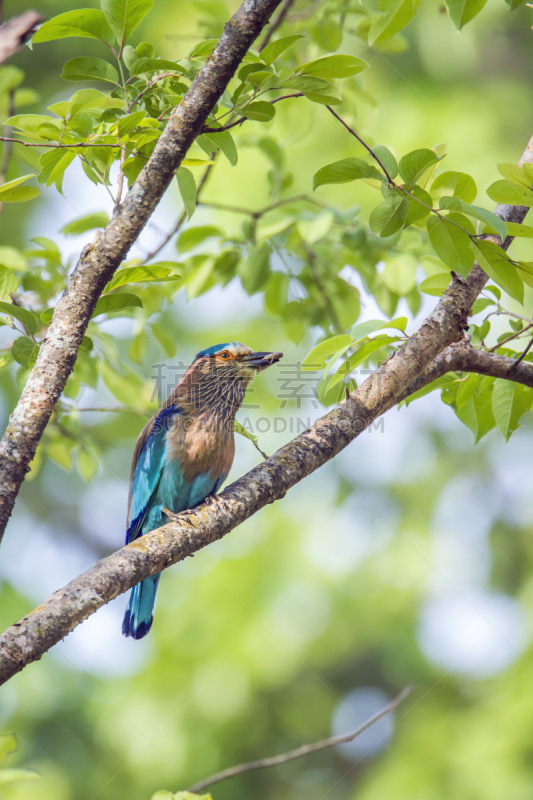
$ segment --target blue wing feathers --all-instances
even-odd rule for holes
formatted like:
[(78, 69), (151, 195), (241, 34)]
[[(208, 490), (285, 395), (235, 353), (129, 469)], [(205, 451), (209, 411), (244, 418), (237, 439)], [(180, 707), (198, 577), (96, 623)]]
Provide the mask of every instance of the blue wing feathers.
[[(176, 513), (196, 506), (209, 495), (217, 492), (227, 475), (217, 475), (213, 477), (209, 471), (198, 474), (191, 480), (186, 480), (182, 466), (178, 460), (166, 460), (166, 435), (169, 429), (170, 418), (181, 412), (177, 406), (170, 406), (158, 414), (151, 427), (147, 426), (141, 435), (147, 439), (140, 448), (142, 437), (137, 446), (140, 450), (133, 474), (131, 489), (131, 501), (126, 544), (165, 523), (166, 519), (161, 509), (166, 506)], [(124, 635), (139, 639), (147, 634), (151, 627), (160, 573), (140, 582), (132, 589), (122, 628)]]

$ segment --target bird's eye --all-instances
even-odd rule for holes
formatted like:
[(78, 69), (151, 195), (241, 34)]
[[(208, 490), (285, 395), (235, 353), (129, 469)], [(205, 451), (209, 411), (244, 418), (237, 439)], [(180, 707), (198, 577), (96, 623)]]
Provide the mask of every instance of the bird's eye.
[(222, 351), (219, 355), (221, 359), (228, 360), (231, 358), (231, 354), (227, 351)]

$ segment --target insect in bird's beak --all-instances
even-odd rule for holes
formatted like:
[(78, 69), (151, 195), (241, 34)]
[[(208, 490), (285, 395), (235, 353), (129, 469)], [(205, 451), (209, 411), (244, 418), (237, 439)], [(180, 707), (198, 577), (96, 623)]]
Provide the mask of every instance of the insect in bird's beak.
[(282, 359), (283, 353), (277, 352), (253, 352), (242, 357), (242, 364), (260, 371), (270, 366)]

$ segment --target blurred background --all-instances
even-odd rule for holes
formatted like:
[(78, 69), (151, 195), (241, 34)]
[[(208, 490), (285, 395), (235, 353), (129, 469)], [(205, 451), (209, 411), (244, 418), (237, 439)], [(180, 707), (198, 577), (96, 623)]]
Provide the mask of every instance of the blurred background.
[[(126, 595), (102, 608), (59, 645), (4, 686), (0, 694), (0, 732), (16, 731), (20, 748), (8, 764), (36, 768), (43, 778), (1, 787), (7, 800), (148, 800), (157, 789), (181, 790), (220, 769), (354, 728), (410, 684), (416, 688), (397, 710), (351, 744), (271, 770), (249, 774), (212, 788), (216, 800), (266, 799), (315, 800), (490, 800), (531, 798), (533, 782), (533, 591), (532, 417), (506, 444), (495, 430), (474, 447), (473, 437), (435, 394), (387, 414), (333, 461), (220, 541), (164, 573), (152, 633), (140, 642), (123, 639), (120, 630)], [(502, 0), (490, 0), (483, 12), (459, 34), (440, 3), (424, 2), (393, 53), (370, 50), (347, 27), (342, 44), (327, 47), (328, 25), (303, 14), (305, 4), (296, 2), (293, 22), (325, 52), (334, 48), (363, 57), (372, 65), (349, 96), (347, 114), (362, 135), (399, 153), (448, 141), (447, 169), (468, 169), (482, 190), (498, 177), (495, 163), (517, 161), (531, 133), (531, 10), (522, 7), (511, 14)], [(6, 628), (59, 587), (123, 543), (130, 461), (135, 440), (146, 419), (142, 415), (84, 412), (100, 451), (92, 482), (49, 458), (24, 485), (2, 546), (0, 622)], [(158, 319), (173, 348), (151, 339), (141, 363), (128, 363), (149, 396), (156, 363), (189, 363), (200, 348), (230, 340), (284, 352), (286, 365), (301, 362), (317, 338), (313, 329), (296, 345), (257, 294), (249, 297), (236, 279), (188, 302), (183, 291), (167, 298)], [(27, 249), (32, 236), (50, 236), (72, 262), (91, 235), (64, 237), (59, 228), (85, 213), (113, 210), (108, 196), (74, 167), (66, 174), (63, 198), (52, 187), (30, 206), (6, 206), (0, 219), (1, 247)], [(354, 154), (352, 142), (321, 105), (296, 103), (279, 108), (274, 122), (294, 178), (293, 193), (310, 192), (311, 175), (324, 164)], [(149, 39), (163, 58), (178, 59), (200, 38), (216, 37), (238, 2), (158, 0), (133, 40)], [(324, 412), (308, 388), (287, 399), (278, 369), (260, 376), (239, 421), (253, 424), (263, 450), (270, 454)], [(210, 201), (260, 209), (267, 201), (267, 160), (242, 146), (237, 168), (221, 160), (204, 194)], [(13, 58), (39, 95), (26, 110), (35, 114), (73, 93), (59, 78), (62, 63), (78, 54), (80, 40), (70, 39), (25, 50)], [(133, 253), (140, 256), (156, 246), (182, 210), (176, 186), (170, 188)], [(369, 208), (365, 186), (353, 184), (320, 189), (322, 199)], [(250, 442), (238, 437), (232, 481), (261, 459)], [(15, 371), (2, 376), (0, 407), (4, 426), (18, 394)], [(108, 320), (104, 327), (127, 357), (134, 321)], [(199, 208), (193, 224), (216, 222), (236, 231), (243, 219), (214, 209)], [(116, 406), (117, 400), (102, 383), (76, 401), (81, 407)], [(48, 17), (77, 7), (70, 0), (36, 0), (30, 5)], [(398, 313), (407, 314), (411, 331), (436, 300), (427, 297), (415, 319), (402, 299)], [(382, 316), (372, 299), (363, 297), (361, 319)], [(3, 3), (4, 19), (22, 11), (18, 0)], [(84, 53), (99, 55), (96, 45), (84, 42)], [(254, 122), (236, 136), (254, 134)], [(173, 244), (162, 257), (176, 258)], [(528, 239), (519, 254), (527, 258)]]

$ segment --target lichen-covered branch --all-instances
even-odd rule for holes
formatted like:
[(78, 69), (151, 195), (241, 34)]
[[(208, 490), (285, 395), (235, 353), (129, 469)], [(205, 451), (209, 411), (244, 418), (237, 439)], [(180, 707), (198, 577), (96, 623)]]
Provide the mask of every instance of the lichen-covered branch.
[(169, 121), (150, 158), (123, 201), (116, 209), (109, 223), (83, 251), (62, 297), (57, 304), (47, 335), (40, 349), (39, 356), (0, 443), (0, 539), (3, 534), (18, 492), (52, 412), (76, 360), (78, 349), (99, 296), (139, 235), (156, 207), (191, 145), (200, 133), (209, 114), (222, 94), (243, 58), (281, 0), (246, 0), (226, 25), (218, 45), (208, 58), (181, 102), (171, 113)]

